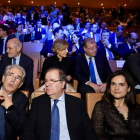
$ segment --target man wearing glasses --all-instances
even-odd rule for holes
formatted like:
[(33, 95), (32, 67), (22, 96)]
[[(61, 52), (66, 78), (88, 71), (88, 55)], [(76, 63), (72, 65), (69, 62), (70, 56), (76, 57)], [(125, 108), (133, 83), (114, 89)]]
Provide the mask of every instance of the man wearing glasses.
[(17, 65), (10, 65), (6, 67), (4, 73), (2, 77), (2, 85), (0, 85), (0, 140), (17, 140), (17, 136), (18, 136), (22, 135), (23, 129), (26, 119), (26, 106), (28, 102), (28, 100), (24, 93), (18, 90), (23, 83), (26, 75), (25, 70), (21, 67)]
[(42, 94), (44, 95), (38, 97), (33, 100), (29, 117), (29, 120), (27, 121), (27, 125), (25, 128), (25, 132), (23, 135), (22, 140), (74, 140), (96, 140), (96, 136), (94, 131), (92, 127), (91, 128), (90, 120), (86, 112), (85, 106), (82, 100), (73, 96), (65, 94), (64, 89), (65, 91), (66, 83), (66, 76), (64, 72), (56, 68), (52, 68), (48, 70), (47, 71), (45, 77), (45, 90), (46, 94)]
[(99, 55), (101, 54), (96, 55), (98, 47), (97, 47), (96, 43), (93, 38), (86, 38), (83, 43), (83, 48), (85, 52), (86, 53), (80, 56), (77, 56), (76, 60), (75, 61), (75, 77), (77, 81), (78, 79), (78, 86), (77, 90), (80, 94), (81, 92), (81, 96), (85, 101), (85, 94), (89, 92), (94, 93), (100, 93), (105, 91), (106, 87), (106, 81), (108, 77), (112, 72), (109, 65), (106, 57), (104, 56), (106, 55)]

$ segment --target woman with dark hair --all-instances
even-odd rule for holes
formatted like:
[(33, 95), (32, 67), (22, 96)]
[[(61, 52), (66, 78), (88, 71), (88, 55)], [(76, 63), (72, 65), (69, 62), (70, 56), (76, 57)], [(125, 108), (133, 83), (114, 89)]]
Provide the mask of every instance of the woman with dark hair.
[(67, 76), (67, 81), (70, 81), (73, 75), (73, 62), (72, 58), (68, 57), (67, 58), (68, 49), (69, 45), (68, 42), (62, 39), (58, 39), (56, 40), (55, 40), (51, 49), (52, 49), (52, 51), (55, 55), (46, 59), (45, 60), (43, 64), (43, 66), (40, 79), (43, 80), (44, 80), (45, 76), (45, 71), (49, 69), (50, 68), (54, 68), (52, 67), (58, 68), (65, 72)]
[(116, 72), (112, 74), (108, 80), (106, 90), (101, 101), (97, 102), (94, 108), (92, 115), (92, 123), (94, 128), (96, 132), (99, 137), (99, 140), (139, 140), (140, 138), (140, 105), (136, 103), (136, 97), (132, 80), (131, 79), (125, 72), (121, 71), (116, 71)]
[(82, 35), (77, 32), (74, 32), (71, 37), (72, 37), (72, 43), (71, 41), (70, 46), (68, 50), (69, 52), (69, 57), (70, 55), (73, 59), (74, 58), (78, 55), (80, 55), (84, 53), (84, 50), (82, 46), (83, 40), (82, 36), (80, 36)]
[(41, 15), (40, 13), (40, 18), (42, 22), (42, 25), (47, 25), (47, 19), (48, 15), (46, 10), (45, 7), (46, 6), (41, 6), (40, 11)]

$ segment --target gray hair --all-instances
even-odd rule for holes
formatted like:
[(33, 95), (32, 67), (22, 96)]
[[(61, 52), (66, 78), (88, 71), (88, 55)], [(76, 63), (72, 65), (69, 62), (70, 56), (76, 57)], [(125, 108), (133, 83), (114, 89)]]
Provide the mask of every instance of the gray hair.
[(8, 41), (12, 42), (12, 44), (16, 47), (21, 47), (22, 49), (22, 44), (20, 40), (16, 38), (11, 39)]
[(14, 64), (15, 65), (10, 65), (6, 66), (6, 67), (4, 71), (4, 75), (6, 76), (10, 69), (15, 68), (19, 68), (17, 69), (21, 70), (22, 74), (22, 82), (24, 82), (26, 74), (26, 73), (23, 67), (22, 67), (18, 65)]

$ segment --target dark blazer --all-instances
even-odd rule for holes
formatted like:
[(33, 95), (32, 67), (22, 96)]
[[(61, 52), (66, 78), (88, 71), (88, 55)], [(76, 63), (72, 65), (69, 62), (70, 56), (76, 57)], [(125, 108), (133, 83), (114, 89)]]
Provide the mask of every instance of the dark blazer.
[(48, 53), (52, 53), (51, 49), (53, 44), (53, 39), (51, 40), (46, 40), (40, 53), (42, 56), (43, 54), (45, 58), (46, 57)]
[[(3, 51), (3, 47), (1, 43), (2, 43), (0, 38), (0, 55), (2, 55)], [(7, 49), (7, 47), (6, 46), (9, 39), (10, 39), (9, 35), (6, 40), (5, 47), (5, 53)]]
[[(88, 80), (89, 82), (90, 72), (89, 68), (88, 63), (84, 54), (80, 55), (82, 56), (77, 56), (75, 60), (75, 77), (78, 81), (78, 88), (80, 88), (80, 86), (85, 85), (85, 84)], [(103, 83), (105, 83), (108, 77), (112, 72), (106, 57), (104, 56), (106, 55), (102, 55), (98, 54), (95, 57), (95, 61), (98, 73), (100, 78)]]
[[(98, 48), (99, 47), (97, 51), (98, 54), (102, 54), (106, 55), (106, 52), (104, 44), (100, 41), (98, 42), (97, 43)], [(111, 44), (111, 48), (109, 50), (113, 53), (114, 57), (117, 55), (119, 55), (121, 50), (114, 45), (116, 44)]]
[(14, 107), (10, 112), (5, 114), (5, 128), (6, 140), (17, 140), (17, 136), (21, 136), (23, 133), (23, 128), (25, 124), (27, 118), (26, 111), (26, 107), (28, 103), (28, 100), (24, 93), (23, 93), (18, 90), (13, 94), (12, 100), (14, 105)]
[[(33, 60), (29, 57), (23, 53), (21, 53), (20, 62), (19, 60), (19, 65), (23, 67), (25, 69), (26, 73), (25, 81), (21, 88), (19, 89), (24, 90), (28, 90), (30, 94), (31, 96), (31, 94), (34, 90), (33, 85)], [(0, 81), (2, 78), (2, 76), (4, 72), (5, 67), (12, 64), (12, 58), (9, 58), (7, 54), (8, 53), (4, 54), (3, 53), (0, 63)]]
[[(22, 140), (48, 140), (50, 139), (51, 123), (51, 100), (47, 94), (45, 94), (43, 95), (38, 97), (33, 100), (31, 110), (29, 114), (29, 119), (27, 123), (27, 125), (25, 129), (25, 133), (23, 135)], [(65, 94), (65, 102), (66, 112), (67, 124), (70, 137), (71, 140), (96, 140), (96, 137), (93, 128), (91, 127), (90, 120), (88, 116), (86, 111), (85, 106), (82, 100), (73, 96)]]
[(126, 60), (126, 62), (125, 62), (122, 70), (126, 72), (127, 74), (128, 72), (128, 74), (132, 79), (135, 85), (135, 86), (139, 84), (140, 84), (140, 54), (133, 54), (135, 55), (130, 55)]
[[(110, 42), (115, 43), (115, 33), (114, 31), (111, 35), (110, 33)], [(117, 37), (117, 42), (123, 42), (124, 41), (122, 35), (118, 38)]]
[[(127, 59), (128, 56), (135, 53), (135, 51), (131, 49), (129, 49), (129, 47), (127, 43), (123, 43), (125, 44), (121, 44), (117, 47), (121, 50), (120, 53), (120, 57), (123, 57), (124, 60)], [(135, 49), (138, 50), (136, 51), (140, 53), (140, 48)]]
[(43, 28), (41, 28), (41, 32), (37, 30), (39, 29), (37, 28), (35, 28), (35, 40), (39, 40), (42, 39), (42, 34), (46, 34), (46, 30)]
[[(84, 24), (85, 23), (80, 23), (80, 29), (85, 27)], [(76, 29), (76, 24), (73, 24), (74, 28), (75, 31)]]
[(43, 64), (43, 69), (42, 67), (41, 75), (40, 79), (43, 80), (45, 79), (45, 75), (46, 69), (47, 71), (50, 67), (51, 68), (55, 67), (60, 69), (66, 73), (66, 75), (71, 75), (72, 77), (74, 72), (73, 68), (74, 70), (73, 65), (73, 59), (70, 57), (63, 58), (62, 61), (59, 61), (59, 58), (55, 55), (46, 59), (45, 60)]
[[(27, 13), (26, 18), (26, 22), (28, 22), (29, 21), (30, 23), (31, 19), (31, 11), (30, 9)], [(34, 21), (38, 21), (39, 20), (39, 16), (37, 11), (35, 9), (34, 20)]]

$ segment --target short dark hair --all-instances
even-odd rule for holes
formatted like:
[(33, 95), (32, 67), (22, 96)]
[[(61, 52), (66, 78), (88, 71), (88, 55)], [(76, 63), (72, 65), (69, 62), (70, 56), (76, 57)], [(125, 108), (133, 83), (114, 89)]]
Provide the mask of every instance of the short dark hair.
[(130, 90), (131, 91), (127, 92), (125, 99), (125, 102), (128, 107), (131, 107), (135, 105), (136, 103), (136, 97), (135, 92), (134, 85), (131, 78), (130, 79), (129, 75), (127, 75), (124, 71), (120, 70), (121, 71), (117, 71), (110, 75), (110, 76), (107, 82), (107, 86), (104, 94), (102, 100), (105, 100), (111, 104), (114, 104), (114, 98), (111, 93), (110, 90), (111, 81), (114, 77), (119, 76), (120, 76), (120, 75), (124, 77), (126, 82), (128, 86), (129, 88), (130, 86)]
[(108, 29), (104, 29), (101, 34), (101, 37), (103, 33), (109, 33), (110, 36), (110, 31)]
[(59, 73), (59, 80), (64, 81), (65, 81), (64, 89), (66, 89), (67, 78), (65, 73), (61, 70), (57, 68), (53, 67), (54, 68), (51, 68), (47, 70), (46, 69), (45, 75), (49, 72), (55, 70), (57, 70)]
[(62, 28), (58, 27), (56, 28), (55, 28), (53, 32), (55, 36), (56, 33), (59, 33), (59, 30), (62, 30)]
[(85, 39), (84, 39), (83, 43), (83, 47), (87, 48), (85, 47), (87, 47), (87, 42), (89, 42), (91, 44), (95, 43), (95, 40), (92, 38), (87, 38)]
[(8, 36), (9, 34), (9, 28), (5, 25), (0, 25), (0, 27), (4, 32), (5, 30)]
[(118, 26), (116, 29), (116, 31), (123, 30), (124, 32), (124, 28), (122, 26)]

